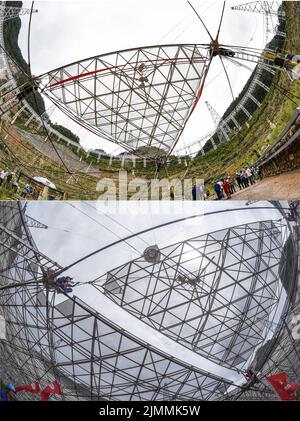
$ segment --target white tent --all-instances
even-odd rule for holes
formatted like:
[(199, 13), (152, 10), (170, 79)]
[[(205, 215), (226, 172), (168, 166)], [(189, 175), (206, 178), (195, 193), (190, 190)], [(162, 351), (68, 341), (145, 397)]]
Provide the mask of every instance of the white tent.
[(41, 183), (48, 187), (55, 189), (56, 189), (56, 186), (51, 181), (46, 178), (42, 177), (34, 177), (33, 179), (36, 181)]

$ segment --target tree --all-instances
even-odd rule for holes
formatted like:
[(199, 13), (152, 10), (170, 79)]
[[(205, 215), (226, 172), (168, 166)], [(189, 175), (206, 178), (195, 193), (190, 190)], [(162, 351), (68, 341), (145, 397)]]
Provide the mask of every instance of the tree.
[(51, 123), (51, 126), (60, 133), (69, 139), (72, 140), (77, 143), (80, 143), (80, 138), (72, 132), (72, 131), (65, 127), (56, 123)]
[[(23, 57), (23, 56), (18, 44), (18, 39), (21, 27), (21, 19), (18, 17), (16, 18), (5, 21), (4, 20), (3, 31), (5, 48), (7, 52), (12, 58), (20, 67), (25, 73), (29, 74), (29, 66)], [(33, 108), (35, 112), (39, 115), (43, 114), (45, 111), (45, 106), (44, 101), (40, 94), (37, 92), (34, 94), (32, 93), (27, 96), (26, 99), (29, 105)], [(23, 3), (19, 1), (15, 1), (13, 2), (9, 2), (9, 7), (16, 7), (21, 8)], [(23, 84), (26, 80), (26, 75), (22, 74), (17, 80), (18, 84)]]

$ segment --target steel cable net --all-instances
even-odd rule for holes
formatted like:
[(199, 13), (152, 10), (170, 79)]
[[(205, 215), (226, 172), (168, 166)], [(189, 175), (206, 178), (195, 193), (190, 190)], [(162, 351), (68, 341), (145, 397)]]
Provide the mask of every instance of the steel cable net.
[(168, 153), (174, 148), (195, 105), (200, 94), (207, 71), (208, 61), (208, 50), (196, 45), (166, 45), (126, 50), (91, 58), (51, 71), (39, 80), (43, 83), (43, 92), (51, 97), (59, 107), (62, 108), (79, 122), (105, 138), (129, 150), (133, 150), (144, 155), (153, 155), (157, 153)]
[(287, 226), (281, 222), (266, 221), (226, 229), (195, 238), (164, 248), (159, 262), (149, 263), (142, 257), (119, 267), (110, 272), (103, 286), (104, 292), (115, 302), (153, 327), (194, 351), (230, 367), (241, 367), (253, 353), (253, 348), (264, 341), (266, 333), (262, 327), (278, 306), (283, 285), (280, 278), (280, 272), (288, 260), (283, 248), (288, 236)]
[[(115, 321), (103, 316), (83, 298), (66, 296), (58, 301), (56, 289), (46, 288), (43, 280), (48, 270), (62, 270), (60, 266), (38, 251), (27, 227), (23, 208), (15, 203), (1, 203), (0, 208), (1, 254), (2, 258), (0, 302), (1, 314), (6, 322), (6, 340), (0, 340), (1, 380), (12, 379), (17, 384), (27, 384), (37, 380), (44, 386), (55, 379), (60, 382), (64, 394), (51, 399), (78, 400), (185, 400), (261, 399), (272, 399), (273, 393), (262, 383), (242, 387), (236, 380), (241, 377), (238, 367), (243, 367), (255, 350), (267, 347), (272, 343), (272, 353), (268, 356), (264, 350), (257, 353), (255, 363), (264, 374), (283, 369), (293, 378), (300, 369), (288, 336), (281, 323), (290, 304), (296, 280), (295, 275), (296, 262), (294, 244), (287, 224), (282, 221), (263, 221), (225, 229), (160, 249), (148, 250), (142, 257), (109, 272), (85, 287), (96, 297), (104, 294), (123, 308), (125, 318), (130, 311), (135, 319), (141, 319), (149, 325), (141, 329), (151, 329), (164, 339), (165, 346), (157, 347), (137, 335), (132, 325), (125, 329)], [(267, 322), (275, 321), (274, 314), (278, 315), (276, 331), (269, 330)], [(17, 399), (35, 399), (34, 395), (20, 392)], [(177, 352), (173, 353), (180, 346), (188, 357), (180, 359)], [(242, 251), (238, 257), (235, 250), (238, 245), (242, 245)], [(12, 283), (20, 284), (12, 288), (2, 289)], [(150, 264), (145, 259), (159, 262)]]

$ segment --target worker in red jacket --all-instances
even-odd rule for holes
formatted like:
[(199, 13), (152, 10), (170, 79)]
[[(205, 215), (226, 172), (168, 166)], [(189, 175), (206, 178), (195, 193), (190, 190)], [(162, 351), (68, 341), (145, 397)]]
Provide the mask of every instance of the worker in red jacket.
[(230, 190), (230, 186), (226, 178), (224, 178), (222, 179), (223, 185), (223, 189), (228, 199), (231, 197)]

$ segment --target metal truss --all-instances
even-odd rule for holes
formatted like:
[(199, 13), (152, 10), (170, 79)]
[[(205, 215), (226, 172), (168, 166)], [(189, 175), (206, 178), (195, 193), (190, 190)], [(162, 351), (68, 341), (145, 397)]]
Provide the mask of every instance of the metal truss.
[[(265, 323), (274, 334), (264, 345), (257, 349), (255, 357), (251, 364), (251, 369), (258, 374), (258, 378), (254, 381), (250, 382), (249, 386), (255, 386), (256, 392), (249, 390), (237, 395), (234, 392), (231, 397), (235, 399), (246, 400), (255, 400), (268, 399), (275, 400), (274, 396), (264, 397), (265, 389), (264, 377), (268, 375), (282, 372), (286, 373), (290, 381), (299, 382), (300, 372), (300, 360), (299, 349), (300, 341), (293, 338), (292, 333), (292, 329), (295, 324), (294, 317), (300, 315), (300, 295), (299, 258), (300, 242), (299, 229), (300, 215), (298, 210), (298, 216), (290, 227), (291, 234), (284, 247), (287, 255), (293, 254), (292, 249), (295, 249), (294, 258), (298, 269), (295, 274), (295, 281), (292, 285), (289, 281), (293, 275), (287, 260), (282, 272), (282, 279), (286, 278), (285, 287), (289, 293), (290, 299), (290, 304), (286, 308), (283, 315), (278, 323), (270, 322)], [(286, 214), (277, 203), (273, 203), (281, 212), (284, 216)], [(262, 320), (258, 319), (253, 322), (261, 324)]]
[(210, 61), (208, 55), (208, 51), (200, 45), (165, 45), (126, 50), (91, 58), (54, 70), (38, 78), (43, 84), (43, 92), (81, 124), (105, 138), (129, 150), (139, 151), (144, 154), (153, 155), (158, 151), (166, 153), (172, 151), (178, 140), (184, 128), (187, 121), (200, 97)]
[[(45, 94), (57, 107), (82, 126), (94, 133), (116, 144), (129, 152), (139, 156), (152, 158), (158, 154), (170, 155), (177, 143), (191, 114), (199, 101), (212, 58), (217, 55), (230, 59), (233, 55), (238, 60), (254, 62), (271, 70), (278, 67), (273, 59), (269, 59), (256, 49), (232, 46), (220, 46), (213, 42), (209, 44), (184, 44), (143, 47), (110, 53), (82, 60), (51, 71), (30, 81), (36, 89)], [(240, 127), (234, 115), (229, 117), (222, 126), (226, 140), (229, 135), (223, 126), (230, 120), (239, 131)], [(15, 104), (14, 97), (0, 107), (3, 114)], [(248, 117), (252, 118), (243, 102), (238, 106)], [(246, 99), (259, 104), (250, 91)], [(18, 95), (24, 99), (27, 95), (21, 87)], [(214, 139), (211, 144), (216, 148)], [(230, 51), (234, 55), (226, 54)], [(204, 154), (203, 147), (200, 152)]]
[[(0, 276), (0, 312), (6, 323), (6, 340), (0, 339), (1, 380), (8, 379), (19, 384), (39, 381), (43, 386), (55, 379), (59, 381), (64, 393), (52, 399), (75, 400), (191, 400), (271, 399), (275, 396), (262, 382), (237, 386), (224, 370), (235, 373), (245, 367), (255, 349), (263, 349), (252, 362), (265, 374), (284, 368), (295, 376), (295, 357), (291, 340), (283, 327), (289, 324), (289, 305), (295, 303), (296, 271), (295, 243), (290, 225), (283, 219), (241, 225), (197, 237), (160, 249), (156, 246), (147, 248), (142, 257), (113, 270), (89, 284), (91, 294), (103, 294), (153, 329), (198, 355), (217, 368), (216, 372), (192, 364), (150, 344), (133, 333), (130, 325), (125, 329), (98, 312), (78, 297), (70, 297), (48, 287), (45, 281), (47, 273), (60, 273), (67, 270), (39, 252), (31, 236), (24, 217), (24, 206), (15, 202), (1, 202), (0, 207), (0, 249), (2, 265)], [(33, 395), (20, 392), (18, 399), (34, 399)], [(274, 321), (277, 327), (275, 331), (268, 328)], [(272, 347), (267, 345), (270, 338)]]
[(47, 229), (48, 227), (48, 226), (27, 215), (24, 215), (27, 227), (32, 228), (32, 227), (35, 228)]
[[(49, 366), (51, 359), (51, 330), (44, 310), (39, 306), (44, 299), (41, 281), (44, 272), (48, 270), (56, 271), (62, 268), (37, 250), (25, 221), (21, 202), (2, 202), (0, 206), (0, 249), (1, 261), (0, 284), (2, 290), (0, 294), (0, 311), (6, 322), (7, 329), (6, 340), (0, 340), (0, 374), (2, 379), (8, 376), (22, 382), (31, 382), (32, 375), (39, 379), (44, 379), (46, 383), (54, 377), (49, 372)], [(35, 326), (36, 338), (31, 334), (29, 327)], [(44, 319), (44, 327), (40, 329), (39, 317)], [(34, 343), (40, 343), (36, 348)]]
[[(26, 8), (22, 8), (9, 6), (9, 2), (5, 2), (7, 3), (3, 5), (0, 5), (0, 19), (3, 21), (9, 20), (18, 17), (22, 15), (26, 15), (31, 13), (31, 9)], [(39, 11), (37, 10), (32, 10), (32, 13), (36, 13)]]
[(281, 37), (285, 37), (287, 35), (283, 32), (278, 30), (278, 25), (274, 25), (273, 18), (285, 19), (286, 15), (284, 10), (282, 6), (285, 2), (277, 1), (256, 1), (247, 3), (231, 7), (232, 10), (237, 10), (246, 12), (257, 13), (262, 14), (264, 18), (265, 32), (265, 44), (267, 44), (270, 34), (276, 35)]
[[(266, 85), (261, 81), (261, 76), (264, 69), (266, 71), (275, 76), (276, 70), (270, 66), (266, 66), (261, 62), (254, 71), (254, 76), (246, 93), (231, 113), (226, 118), (222, 119), (221, 124), (226, 126), (228, 128), (227, 132), (230, 136), (232, 130), (229, 124), (231, 122), (235, 128), (239, 131), (241, 127), (236, 118), (237, 111), (242, 111), (249, 120), (253, 117), (246, 107), (249, 100), (255, 103), (259, 107), (261, 104), (256, 98), (254, 94), (257, 85), (264, 89), (267, 93), (269, 91), (270, 87)], [(272, 18), (274, 16), (278, 16), (282, 19), (285, 19), (285, 14), (284, 10), (278, 10), (282, 2), (277, 2), (253, 2), (231, 8), (234, 10), (238, 10), (250, 12), (261, 13), (264, 15), (265, 23), (265, 27), (264, 31), (265, 35), (265, 44), (267, 44), (269, 35), (271, 33), (284, 38), (287, 35), (283, 32), (278, 30), (278, 25), (273, 25)], [(195, 141), (191, 143), (191, 144), (181, 148), (177, 151), (194, 151), (192, 147), (199, 142)], [(205, 152), (203, 149), (203, 142), (201, 142), (202, 147), (199, 149), (204, 156)], [(212, 138), (212, 148), (217, 148), (217, 146)], [(222, 137), (222, 133), (219, 132), (218, 138)], [(209, 140), (204, 137), (203, 141)]]
[(198, 154), (200, 150), (201, 155), (205, 155), (205, 152), (203, 148), (207, 141), (209, 141), (215, 133), (215, 131), (212, 131), (206, 135), (196, 140), (195, 140), (187, 145), (182, 146), (174, 151), (179, 155), (183, 154), (191, 156)]
[(282, 10), (278, 10), (280, 7), (282, 3), (281, 1), (252, 1), (254, 2), (250, 2), (231, 7), (232, 10), (236, 10), (250, 12), (254, 13), (267, 14), (275, 16), (280, 16), (285, 17), (285, 12)]
[[(52, 368), (52, 373), (60, 382), (64, 391), (63, 399), (114, 400), (198, 400), (221, 397), (222, 393), (218, 390), (218, 386), (224, 385), (224, 380), (176, 360), (135, 337), (128, 332), (124, 332), (113, 323), (94, 311), (78, 298), (67, 299), (61, 303), (51, 307), (52, 355), (47, 352), (47, 342), (43, 338), (47, 333), (47, 324), (45, 318), (47, 311), (47, 303), (44, 295), (40, 292), (40, 300), (37, 301), (37, 291), (31, 287), (30, 294), (34, 296), (33, 300), (27, 304), (26, 316), (29, 320), (20, 322), (25, 328), (27, 335), (26, 345), (34, 350), (33, 359), (39, 357), (46, 364)], [(15, 311), (24, 299), (24, 294), (20, 297), (17, 289), (15, 300), (11, 301), (7, 300), (4, 304), (4, 308), (7, 313)], [(10, 364), (16, 367), (15, 373), (20, 377), (18, 361), (14, 362), (8, 357)], [(32, 377), (34, 372), (39, 380), (44, 380), (43, 373), (35, 371), (28, 373)], [(10, 334), (9, 342), (16, 341)], [(35, 320), (34, 324), (29, 322), (34, 316)], [(225, 382), (225, 387), (230, 386), (230, 382)], [(39, 311), (36, 311), (37, 303)]]
[[(152, 157), (158, 153), (170, 154), (176, 145), (190, 116), (194, 110), (200, 98), (212, 58), (210, 54), (212, 45), (200, 44), (181, 44), (146, 47), (121, 51), (94, 57), (59, 68), (37, 77), (39, 89), (60, 109), (85, 128), (137, 155)], [(229, 58), (255, 63), (271, 69), (277, 69), (276, 55), (272, 58), (255, 49), (224, 45), (215, 53), (221, 55), (230, 48)], [(248, 112), (242, 104), (240, 108)]]
[[(7, 226), (3, 234), (1, 226), (1, 258), (6, 261), (5, 270), (1, 271), (1, 289), (0, 294), (1, 312), (7, 324), (7, 340), (0, 342), (1, 378), (12, 378), (19, 383), (31, 383), (33, 378), (43, 384), (56, 379), (61, 383), (64, 393), (61, 399), (72, 400), (124, 400), (128, 399), (139, 400), (199, 400), (222, 396), (222, 392), (217, 389), (220, 384), (224, 385), (223, 379), (179, 361), (136, 338), (128, 332), (122, 331), (117, 325), (98, 314), (78, 298), (67, 299), (56, 305), (57, 292), (51, 292), (38, 280), (47, 269), (60, 271), (61, 267), (47, 259), (38, 252), (24, 223), (21, 208), (15, 203), (1, 203), (0, 208), (1, 222)], [(8, 230), (18, 232), (20, 244), (19, 253), (6, 247)], [(9, 282), (7, 278), (14, 279), (14, 288), (2, 288)], [(32, 395), (22, 392), (21, 399), (33, 399)], [(37, 270), (42, 264), (44, 271)], [(228, 387), (232, 382), (225, 382)], [(32, 278), (37, 282), (31, 283)], [(16, 241), (14, 234), (12, 241)], [(31, 265), (29, 270), (28, 261)]]
[(286, 262), (295, 267), (295, 256), (287, 256), (284, 247), (289, 231), (285, 223), (268, 221), (231, 228), (191, 239), (162, 249), (160, 263), (150, 264), (142, 257), (121, 266), (100, 278), (96, 283), (109, 298), (144, 322), (181, 344), (210, 359), (230, 368), (244, 368), (255, 347), (264, 342), (266, 333), (260, 324), (253, 321), (259, 318), (264, 321), (268, 320), (271, 314), (278, 306), (285, 280), (281, 279), (281, 273)]
[(21, 206), (20, 202), (8, 202), (0, 207), (1, 217), (0, 227), (1, 235), (1, 254), (2, 260), (1, 277), (4, 272), (8, 285), (10, 281), (15, 281), (16, 270), (21, 278), (28, 275), (27, 270), (30, 269), (30, 272), (33, 278), (38, 276), (41, 272), (41, 270), (53, 269), (58, 265), (53, 262), (49, 258), (38, 251), (35, 246), (31, 243), (32, 239), (28, 230), (25, 219), (22, 212), (19, 208)]
[(256, 90), (257, 85), (264, 89), (267, 93), (269, 91), (270, 87), (264, 84), (261, 80), (261, 75), (264, 70), (268, 72), (274, 76), (277, 71), (269, 66), (265, 66), (263, 63), (259, 63), (254, 71), (255, 72), (252, 80), (247, 91), (235, 108), (226, 118), (222, 119), (223, 123), (228, 127), (230, 127), (228, 122), (232, 121), (237, 129), (240, 130), (241, 128), (236, 119), (236, 116), (239, 111), (243, 112), (247, 118), (247, 120), (251, 119), (252, 117), (251, 113), (247, 110), (247, 104), (250, 100), (256, 104), (259, 107), (261, 104), (256, 98), (254, 94), (255, 88)]

